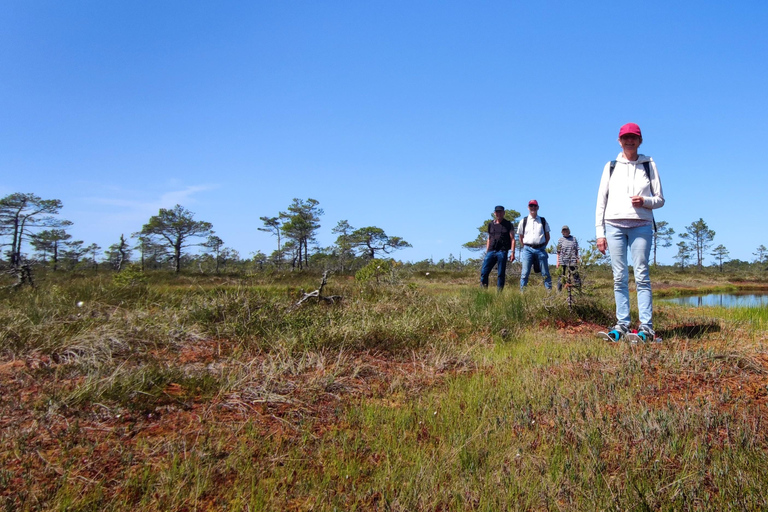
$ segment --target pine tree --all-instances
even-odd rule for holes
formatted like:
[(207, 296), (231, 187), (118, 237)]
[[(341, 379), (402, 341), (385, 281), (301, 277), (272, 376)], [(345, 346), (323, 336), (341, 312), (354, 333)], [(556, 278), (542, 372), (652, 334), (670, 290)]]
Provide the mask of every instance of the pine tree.
[(668, 222), (664, 221), (660, 221), (656, 223), (657, 228), (653, 235), (653, 265), (657, 266), (657, 249), (659, 245), (666, 248), (672, 246), (672, 236), (675, 232), (673, 228), (668, 227)]
[(702, 269), (705, 251), (711, 246), (715, 235), (714, 231), (709, 229), (705, 221), (700, 218), (699, 220), (694, 222), (685, 228), (689, 239), (691, 248), (696, 255), (698, 270)]
[(143, 226), (141, 233), (156, 238), (173, 251), (174, 271), (179, 273), (181, 264), (182, 250), (190, 245), (190, 238), (205, 237), (213, 234), (212, 226), (209, 222), (193, 220), (195, 214), (178, 204), (172, 209), (160, 209), (158, 215), (151, 217), (148, 223)]
[(22, 262), (22, 251), (23, 241), (36, 233), (41, 228), (62, 228), (73, 223), (54, 217), (62, 207), (62, 202), (57, 199), (45, 200), (31, 193), (14, 193), (0, 199), (0, 235), (10, 236), (11, 241), (8, 253), (10, 263), (13, 268), (18, 268)]
[(309, 265), (308, 252), (308, 245), (316, 241), (316, 233), (320, 226), (319, 219), (325, 212), (318, 207), (319, 203), (317, 200), (310, 198), (304, 201), (295, 197), (287, 212), (281, 212), (280, 217), (283, 221), (281, 230), (286, 239), (294, 243), (295, 256), (293, 260), (293, 268), (298, 263), (299, 270)]
[(721, 244), (714, 248), (711, 254), (718, 262), (720, 272), (724, 271), (723, 270), (723, 261), (727, 259), (729, 255), (729, 251)]
[(402, 248), (413, 247), (408, 242), (397, 236), (390, 236), (385, 233), (383, 229), (374, 226), (370, 226), (355, 230), (350, 235), (352, 246), (358, 251), (360, 255), (372, 259), (374, 259), (379, 252), (386, 254)]

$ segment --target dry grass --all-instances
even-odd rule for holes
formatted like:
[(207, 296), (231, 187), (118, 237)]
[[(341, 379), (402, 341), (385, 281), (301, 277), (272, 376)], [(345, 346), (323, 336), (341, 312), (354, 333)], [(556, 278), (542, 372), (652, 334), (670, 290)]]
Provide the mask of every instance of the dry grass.
[(667, 340), (661, 345), (604, 344), (592, 336), (611, 306), (596, 282), (575, 311), (537, 289), (498, 295), (463, 286), (431, 283), (363, 288), (345, 282), (329, 292), (346, 296), (340, 305), (309, 304), (291, 313), (300, 285), (193, 282), (116, 288), (105, 282), (55, 283), (49, 288), (2, 297), (3, 332), (0, 341), (0, 499), (7, 510), (217, 510), (334, 510), (669, 509), (682, 510), (759, 509), (766, 501), (768, 439), (762, 418), (768, 405), (768, 340), (759, 318), (659, 305), (659, 328)]

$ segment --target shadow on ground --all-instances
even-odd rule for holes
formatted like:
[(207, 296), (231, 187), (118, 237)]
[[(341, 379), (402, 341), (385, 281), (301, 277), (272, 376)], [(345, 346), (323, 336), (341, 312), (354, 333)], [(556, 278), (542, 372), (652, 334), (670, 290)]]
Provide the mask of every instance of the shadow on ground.
[(708, 323), (688, 324), (676, 326), (666, 329), (657, 331), (656, 335), (666, 338), (676, 337), (695, 338), (699, 338), (712, 333), (720, 332), (722, 327), (717, 323), (714, 322)]

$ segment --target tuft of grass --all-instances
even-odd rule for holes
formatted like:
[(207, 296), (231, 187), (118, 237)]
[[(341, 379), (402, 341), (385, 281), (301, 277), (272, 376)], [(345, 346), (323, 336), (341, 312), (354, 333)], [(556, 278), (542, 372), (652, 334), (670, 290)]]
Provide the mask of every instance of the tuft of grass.
[(717, 312), (717, 316), (724, 319), (739, 323), (747, 323), (758, 329), (765, 329), (768, 325), (768, 308), (762, 307), (744, 307), (740, 308), (720, 308)]
[(69, 407), (78, 407), (84, 404), (109, 403), (142, 412), (151, 412), (158, 407), (170, 404), (186, 406), (188, 401), (194, 399), (209, 399), (220, 390), (221, 384), (215, 375), (208, 372), (192, 373), (177, 367), (166, 367), (150, 364), (138, 368), (118, 367), (110, 374), (105, 376), (95, 373), (91, 374), (72, 392), (62, 400)]

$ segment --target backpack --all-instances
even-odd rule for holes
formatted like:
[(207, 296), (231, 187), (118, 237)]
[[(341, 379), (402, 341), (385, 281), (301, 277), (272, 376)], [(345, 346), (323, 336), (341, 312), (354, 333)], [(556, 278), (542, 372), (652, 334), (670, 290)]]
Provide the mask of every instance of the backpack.
[[(650, 161), (646, 161), (642, 163), (645, 173), (646, 177), (648, 180), (652, 195), (654, 194), (652, 186), (652, 182), (650, 176)], [(610, 162), (609, 179), (611, 177), (617, 162), (615, 159)]]
[[(536, 275), (541, 273), (541, 267), (538, 258), (533, 258), (532, 263), (533, 271)], [(527, 223), (527, 214), (522, 221), (522, 232), (524, 232), (520, 236), (521, 243), (524, 236)], [(546, 219), (541, 216), (537, 216), (541, 219), (543, 232), (546, 233)]]
[[(652, 181), (650, 177), (650, 161), (646, 161), (642, 163), (647, 180), (648, 178), (650, 190), (652, 195), (654, 195), (652, 185)], [(609, 181), (612, 174), (617, 163), (616, 159), (610, 162), (609, 177)], [(656, 232), (657, 228), (655, 218), (652, 212), (653, 227), (653, 231)]]
[[(522, 236), (524, 236), (526, 227), (527, 221), (528, 216), (527, 215), (523, 218), (522, 223), (522, 229), (521, 244), (522, 242)], [(537, 216), (541, 219), (543, 232), (546, 233), (546, 226), (547, 228), (546, 220), (543, 216)]]

